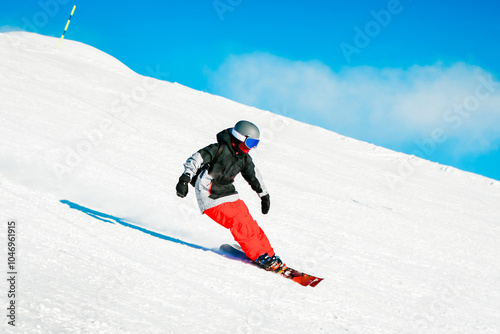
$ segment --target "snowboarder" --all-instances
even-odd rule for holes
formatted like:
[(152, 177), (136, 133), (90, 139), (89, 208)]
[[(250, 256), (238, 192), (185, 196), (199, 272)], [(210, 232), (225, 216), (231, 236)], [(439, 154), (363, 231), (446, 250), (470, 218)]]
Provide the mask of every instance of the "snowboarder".
[(249, 152), (259, 144), (260, 132), (256, 125), (248, 121), (239, 121), (234, 127), (223, 130), (217, 134), (217, 143), (209, 145), (193, 154), (184, 165), (185, 169), (176, 186), (176, 192), (179, 197), (184, 198), (188, 192), (188, 182), (194, 186), (199, 207), (202, 213), (206, 215), (224, 227), (228, 228), (246, 255), (258, 265), (268, 271), (281, 271), (287, 267), (275, 253), (266, 235), (249, 213), (247, 206), (239, 197), (233, 183), (235, 177), (240, 173), (261, 199), (261, 209), (263, 214), (267, 214), (270, 208), (270, 196), (262, 180), (261, 174), (255, 166)]

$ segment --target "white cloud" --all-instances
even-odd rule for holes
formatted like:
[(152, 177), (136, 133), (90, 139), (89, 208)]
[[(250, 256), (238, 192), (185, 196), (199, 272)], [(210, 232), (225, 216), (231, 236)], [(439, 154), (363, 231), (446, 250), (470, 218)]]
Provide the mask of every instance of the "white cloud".
[(247, 104), (270, 110), (287, 110), (288, 116), (305, 122), (312, 123), (349, 136), (394, 148), (409, 147), (417, 140), (431, 139), (436, 130), (442, 130), (449, 144), (455, 143), (456, 150), (452, 154), (466, 154), (495, 148), (491, 144), (500, 138), (500, 84), (486, 71), (477, 66), (460, 63), (449, 65), (415, 66), (405, 69), (397, 68), (347, 67), (336, 73), (319, 61), (293, 61), (265, 53), (232, 55), (215, 71), (210, 74), (211, 83), (216, 93)]

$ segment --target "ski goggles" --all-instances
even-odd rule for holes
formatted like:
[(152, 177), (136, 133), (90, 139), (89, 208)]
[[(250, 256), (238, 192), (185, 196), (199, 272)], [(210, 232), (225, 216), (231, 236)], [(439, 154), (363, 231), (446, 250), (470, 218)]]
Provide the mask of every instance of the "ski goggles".
[(242, 142), (244, 142), (246, 146), (250, 149), (256, 148), (260, 141), (261, 140), (252, 138), (243, 135), (238, 132), (233, 128), (231, 131), (232, 135), (237, 139)]

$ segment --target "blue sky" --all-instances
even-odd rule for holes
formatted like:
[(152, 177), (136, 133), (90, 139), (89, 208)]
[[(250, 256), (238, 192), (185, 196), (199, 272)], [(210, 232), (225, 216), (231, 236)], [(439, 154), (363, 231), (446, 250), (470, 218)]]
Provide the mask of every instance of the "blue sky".
[(111, 0), (106, 1), (30, 0), (24, 1), (3, 1), (0, 7), (0, 32), (20, 28), (46, 35), (60, 37), (73, 6), (77, 7), (65, 37), (89, 44), (117, 58), (136, 72), (147, 75), (147, 67), (158, 67), (164, 75), (163, 79), (222, 96), (332, 130), (338, 133), (500, 180), (500, 67), (499, 24), (500, 2), (491, 0), (465, 1), (398, 0), (349, 1), (268, 1), (252, 0), (160, 1), (131, 2)]

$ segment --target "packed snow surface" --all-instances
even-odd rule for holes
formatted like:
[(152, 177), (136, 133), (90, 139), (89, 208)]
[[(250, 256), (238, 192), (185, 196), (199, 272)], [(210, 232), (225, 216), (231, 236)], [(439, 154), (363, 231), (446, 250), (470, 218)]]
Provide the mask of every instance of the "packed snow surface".
[[(500, 333), (500, 185), (493, 180), (398, 153), (248, 106), (169, 82), (168, 69), (152, 64), (144, 70), (165, 80), (158, 80), (136, 74), (114, 58), (87, 45), (67, 40), (58, 48), (58, 39), (24, 32), (0, 33), (0, 216), (3, 221), (0, 231), (2, 321), (0, 332), (11, 333), (461, 333)], [(260, 213), (260, 200), (240, 176), (235, 182), (240, 195), (267, 234), (278, 255), (290, 266), (326, 278), (316, 288), (306, 287), (210, 251), (233, 241), (230, 232), (199, 213), (192, 187), (186, 199), (175, 196), (175, 186), (186, 159), (197, 150), (215, 141), (215, 134), (244, 118), (260, 126), (263, 140), (251, 154), (271, 194), (271, 210), (267, 216)], [(7, 223), (16, 222), (16, 327), (8, 325), (9, 288), (7, 262)]]

